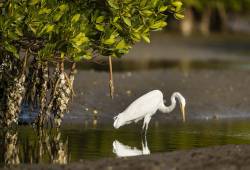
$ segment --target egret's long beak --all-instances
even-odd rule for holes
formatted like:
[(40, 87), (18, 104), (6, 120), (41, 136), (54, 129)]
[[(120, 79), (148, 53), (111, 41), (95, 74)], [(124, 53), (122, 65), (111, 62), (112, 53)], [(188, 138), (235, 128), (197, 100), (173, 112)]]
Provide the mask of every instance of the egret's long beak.
[(183, 122), (187, 121), (186, 120), (186, 116), (185, 113), (186, 115), (185, 110), (185, 105), (182, 105), (181, 103), (181, 109)]

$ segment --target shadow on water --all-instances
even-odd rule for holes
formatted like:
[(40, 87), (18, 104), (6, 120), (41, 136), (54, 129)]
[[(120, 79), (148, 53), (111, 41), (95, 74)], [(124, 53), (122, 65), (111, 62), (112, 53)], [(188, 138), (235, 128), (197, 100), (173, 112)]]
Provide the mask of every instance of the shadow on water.
[(209, 121), (199, 121), (190, 123), (174, 122), (168, 122), (165, 124), (152, 123), (147, 136), (147, 139), (143, 141), (140, 135), (141, 125), (134, 125), (126, 126), (118, 130), (114, 130), (111, 125), (99, 125), (95, 128), (88, 128), (81, 124), (75, 125), (64, 125), (60, 131), (53, 130), (37, 131), (29, 126), (20, 126), (17, 132), (6, 130), (0, 132), (0, 161), (2, 166), (8, 166), (23, 163), (48, 163), (65, 164), (76, 161), (97, 159), (109, 157), (132, 156), (161, 152), (166, 152), (178, 150), (229, 144), (250, 144), (250, 127), (249, 120), (213, 120)]
[[(208, 60), (210, 61), (204, 60), (166, 60), (162, 59), (152, 60), (118, 60), (118, 59), (113, 61), (113, 71), (117, 72), (128, 71), (152, 70), (159, 69), (170, 69), (175, 68), (183, 70), (202, 70), (206, 69), (219, 70), (250, 70), (250, 61), (241, 61), (219, 60)], [(78, 68), (84, 70), (88, 70), (93, 69), (99, 71), (108, 71), (108, 63), (107, 61), (103, 61), (101, 62), (86, 62), (81, 64), (80, 63)]]

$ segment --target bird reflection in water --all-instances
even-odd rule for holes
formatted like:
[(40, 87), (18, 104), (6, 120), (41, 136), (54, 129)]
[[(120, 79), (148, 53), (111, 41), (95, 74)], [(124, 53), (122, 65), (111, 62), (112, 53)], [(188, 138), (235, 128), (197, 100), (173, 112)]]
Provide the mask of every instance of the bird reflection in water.
[(147, 138), (145, 137), (144, 141), (142, 137), (142, 150), (138, 149), (135, 147), (133, 147), (126, 145), (123, 144), (117, 140), (113, 141), (113, 153), (116, 154), (117, 157), (127, 157), (134, 156), (145, 155), (149, 155), (150, 153), (150, 151), (147, 144)]

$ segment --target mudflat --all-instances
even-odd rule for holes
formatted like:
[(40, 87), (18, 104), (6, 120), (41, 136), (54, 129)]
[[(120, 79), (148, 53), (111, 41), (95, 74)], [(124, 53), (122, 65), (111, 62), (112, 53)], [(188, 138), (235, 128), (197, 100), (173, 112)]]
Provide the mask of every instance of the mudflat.
[[(77, 121), (78, 122), (91, 121), (95, 112), (99, 121), (111, 124), (113, 116), (121, 112), (133, 101), (150, 90), (159, 89), (164, 93), (164, 97), (166, 101), (166, 105), (170, 104), (170, 97), (173, 92), (178, 91), (186, 98), (187, 103), (186, 107), (187, 111), (187, 120), (198, 119), (213, 119), (245, 117), (250, 117), (250, 85), (250, 70), (198, 70), (160, 69), (155, 70), (131, 72), (118, 72), (114, 73), (115, 87), (115, 97), (113, 100), (109, 97), (108, 76), (108, 72), (84, 71), (79, 71), (75, 84), (75, 91), (76, 95), (70, 108), (70, 112), (65, 115), (65, 123)], [(152, 121), (163, 121), (167, 119), (181, 119), (179, 107), (177, 107), (172, 114), (157, 114), (154, 116)]]
[(64, 165), (21, 165), (17, 167), (10, 167), (4, 169), (23, 170), (29, 170), (33, 169), (40, 170), (44, 169), (71, 170), (86, 169), (105, 170), (118, 169), (116, 170), (127, 169), (139, 169), (148, 170), (146, 169), (158, 170), (162, 169), (167, 170), (220, 170), (245, 170), (250, 169), (250, 145), (226, 145), (224, 146), (195, 149), (191, 150), (170, 152), (168, 153), (157, 154), (153, 154), (149, 156), (144, 156), (124, 158), (107, 159), (103, 159), (95, 161), (86, 161)]

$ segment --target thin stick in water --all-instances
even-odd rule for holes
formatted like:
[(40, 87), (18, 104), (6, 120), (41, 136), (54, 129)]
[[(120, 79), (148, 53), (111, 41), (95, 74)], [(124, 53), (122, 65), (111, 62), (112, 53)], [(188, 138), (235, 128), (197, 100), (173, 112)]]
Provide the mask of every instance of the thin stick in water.
[(110, 95), (113, 100), (114, 97), (114, 87), (113, 78), (112, 63), (112, 58), (113, 57), (109, 56), (109, 69), (110, 73), (109, 82), (110, 91)]

